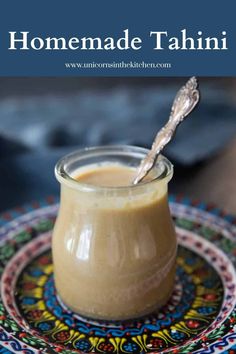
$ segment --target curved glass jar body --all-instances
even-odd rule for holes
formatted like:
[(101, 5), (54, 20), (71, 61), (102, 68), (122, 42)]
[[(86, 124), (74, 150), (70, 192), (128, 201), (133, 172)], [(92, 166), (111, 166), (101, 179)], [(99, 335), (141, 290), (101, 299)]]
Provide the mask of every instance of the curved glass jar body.
[(56, 287), (62, 300), (74, 311), (86, 316), (99, 319), (119, 320), (138, 317), (151, 312), (164, 304), (168, 299), (172, 291), (175, 273), (176, 237), (169, 209), (167, 196), (168, 182), (172, 178), (173, 168), (169, 161), (162, 156), (156, 164), (154, 180), (134, 186), (120, 187), (99, 187), (83, 184), (71, 178), (81, 168), (96, 163), (117, 163), (129, 166), (137, 167), (148, 150), (142, 148), (126, 146), (109, 146), (105, 147), (81, 150), (65, 157), (59, 161), (56, 167), (56, 176), (61, 184), (61, 199), (59, 212), (53, 234), (53, 241), (52, 245)]

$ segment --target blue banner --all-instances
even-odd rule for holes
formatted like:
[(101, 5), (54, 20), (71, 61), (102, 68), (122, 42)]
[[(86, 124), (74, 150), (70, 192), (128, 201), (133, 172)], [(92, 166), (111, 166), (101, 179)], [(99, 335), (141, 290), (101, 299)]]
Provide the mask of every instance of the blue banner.
[(0, 76), (189, 76), (193, 75), (204, 76), (236, 76), (236, 42), (235, 1), (178, 1), (168, 0), (160, 2), (156, 0), (140, 1), (127, 0), (113, 1), (91, 1), (69, 0), (61, 2), (52, 0), (39, 2), (27, 1), (14, 2), (10, 1), (5, 3), (0, 12)]

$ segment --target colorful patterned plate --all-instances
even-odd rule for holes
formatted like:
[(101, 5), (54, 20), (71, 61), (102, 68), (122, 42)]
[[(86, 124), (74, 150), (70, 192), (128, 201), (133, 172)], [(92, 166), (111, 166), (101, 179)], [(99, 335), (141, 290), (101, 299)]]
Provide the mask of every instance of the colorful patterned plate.
[(236, 353), (236, 275), (235, 271), (236, 259), (236, 222), (232, 217), (224, 215), (217, 209), (209, 208), (202, 204), (193, 206), (186, 200), (178, 200), (171, 197), (171, 210), (175, 221), (179, 244), (175, 289), (168, 303), (158, 312), (135, 321), (115, 322), (95, 321), (81, 317), (67, 309), (58, 297), (54, 287), (53, 270), (50, 247), (51, 233), (58, 207), (53, 200), (49, 200), (46, 205), (36, 205), (7, 213), (0, 218), (0, 262), (1, 284), (0, 313), (0, 353), (23, 353), (27, 354), (40, 353), (60, 353), (64, 354), (87, 353), (202, 353)]

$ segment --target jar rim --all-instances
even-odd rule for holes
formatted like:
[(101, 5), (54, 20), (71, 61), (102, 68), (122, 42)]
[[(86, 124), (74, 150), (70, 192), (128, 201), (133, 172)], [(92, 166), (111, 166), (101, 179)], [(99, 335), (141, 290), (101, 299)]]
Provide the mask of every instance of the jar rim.
[(173, 173), (173, 166), (171, 162), (164, 156), (160, 154), (155, 164), (157, 166), (162, 162), (164, 169), (160, 174), (149, 180), (135, 185), (121, 186), (100, 186), (89, 184), (76, 180), (66, 171), (65, 166), (72, 161), (81, 160), (85, 159), (92, 155), (95, 156), (100, 156), (109, 154), (114, 156), (119, 153), (128, 156), (140, 155), (140, 163), (143, 158), (150, 150), (145, 148), (136, 146), (128, 145), (106, 145), (100, 146), (87, 147), (79, 149), (62, 157), (55, 165), (55, 175), (58, 181), (74, 189), (89, 192), (119, 191), (136, 190), (164, 180), (168, 183), (172, 177)]

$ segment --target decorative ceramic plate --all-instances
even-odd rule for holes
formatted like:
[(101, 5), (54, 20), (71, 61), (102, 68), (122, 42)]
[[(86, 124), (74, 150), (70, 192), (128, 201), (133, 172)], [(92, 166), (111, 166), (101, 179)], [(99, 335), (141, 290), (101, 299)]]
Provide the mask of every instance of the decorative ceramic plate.
[(175, 289), (169, 301), (159, 312), (134, 321), (118, 322), (93, 321), (82, 317), (72, 312), (63, 305), (58, 297), (54, 287), (53, 270), (50, 247), (51, 233), (58, 207), (51, 198), (43, 205), (36, 204), (30, 207), (19, 209), (3, 215), (0, 219), (0, 262), (1, 284), (0, 313), (0, 353), (22, 353), (26, 354), (41, 353), (59, 353), (63, 354), (88, 353), (203, 353), (236, 353), (236, 276), (235, 272), (236, 256), (236, 220), (224, 214), (217, 209), (210, 208), (202, 204), (192, 205), (188, 200), (172, 197), (170, 201), (172, 214), (175, 221), (179, 245)]

